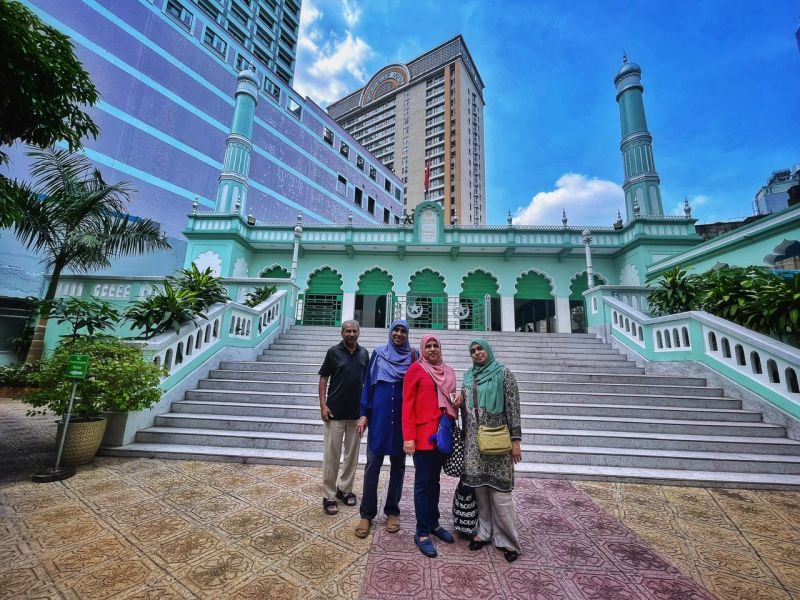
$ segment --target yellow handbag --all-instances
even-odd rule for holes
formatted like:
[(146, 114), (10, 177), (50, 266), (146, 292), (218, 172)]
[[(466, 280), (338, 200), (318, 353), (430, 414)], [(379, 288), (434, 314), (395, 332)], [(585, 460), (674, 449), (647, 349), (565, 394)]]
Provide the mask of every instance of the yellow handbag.
[(506, 424), (499, 426), (491, 427), (479, 424), (479, 409), (477, 399), (477, 381), (473, 388), (473, 402), (475, 413), (476, 422), (478, 425), (478, 447), (480, 452), (485, 455), (500, 455), (509, 454), (512, 449), (512, 444), (509, 430)]

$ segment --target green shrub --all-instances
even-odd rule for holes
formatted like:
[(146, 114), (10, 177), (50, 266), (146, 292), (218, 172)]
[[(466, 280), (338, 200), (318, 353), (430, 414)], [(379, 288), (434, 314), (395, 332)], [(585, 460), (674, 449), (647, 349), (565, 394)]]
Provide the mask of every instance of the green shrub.
[(648, 299), (652, 314), (656, 316), (671, 314), (693, 310), (699, 310), (700, 300), (703, 291), (701, 282), (697, 275), (689, 275), (679, 267), (675, 267), (666, 272), (658, 282), (658, 286), (651, 293)]
[(176, 274), (165, 278), (176, 289), (195, 293), (201, 305), (200, 311), (216, 303), (223, 303), (230, 300), (221, 278), (213, 275), (211, 268), (206, 268), (202, 273), (193, 262), (190, 268), (178, 270)]
[(73, 412), (77, 418), (85, 419), (97, 416), (102, 411), (133, 411), (146, 409), (157, 403), (161, 396), (159, 384), (163, 371), (145, 358), (140, 349), (119, 339), (82, 337), (72, 341), (66, 341), (58, 347), (51, 357), (41, 361), (39, 374), (28, 378), (41, 388), (25, 397), (24, 401), (32, 406), (28, 415), (52, 413), (62, 417), (66, 412), (73, 382), (65, 378), (69, 356), (73, 354), (89, 354), (88, 379), (78, 382)]
[(748, 266), (716, 269), (699, 275), (688, 275), (678, 267), (666, 272), (650, 295), (649, 301), (653, 315), (673, 314), (692, 310), (702, 310), (755, 331), (769, 335), (795, 345), (800, 344), (800, 275), (787, 279), (760, 266)]
[(142, 337), (147, 340), (171, 329), (180, 334), (181, 325), (192, 320), (197, 317), (206, 318), (203, 308), (203, 303), (196, 292), (183, 289), (176, 289), (166, 280), (163, 291), (157, 288), (154, 294), (146, 298), (131, 303), (124, 315), (126, 319), (130, 320), (132, 326), (143, 330)]
[(28, 385), (32, 377), (34, 378), (39, 369), (39, 364), (17, 363), (13, 364), (0, 366), (0, 386), (15, 387), (24, 387)]
[(244, 305), (251, 307), (257, 306), (269, 298), (274, 293), (277, 291), (277, 286), (264, 286), (256, 288), (252, 291), (246, 294), (246, 298), (244, 302)]
[[(119, 322), (121, 317), (119, 311), (108, 302), (94, 298), (83, 300), (79, 298), (71, 297), (69, 298), (56, 300), (50, 312), (50, 318), (55, 318), (59, 324), (66, 322), (70, 323), (71, 329), (69, 336), (73, 341), (82, 335), (91, 336), (104, 333), (107, 329), (112, 329)], [(85, 334), (80, 333), (85, 329)]]

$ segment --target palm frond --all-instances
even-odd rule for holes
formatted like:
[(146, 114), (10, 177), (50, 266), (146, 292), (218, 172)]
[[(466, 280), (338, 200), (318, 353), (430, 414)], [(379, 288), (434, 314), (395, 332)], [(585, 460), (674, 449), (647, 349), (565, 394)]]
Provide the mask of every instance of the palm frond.
[(149, 219), (135, 220), (130, 220), (126, 214), (109, 217), (103, 236), (105, 249), (108, 256), (121, 256), (144, 253), (150, 251), (171, 249), (170, 245), (162, 236), (159, 224)]

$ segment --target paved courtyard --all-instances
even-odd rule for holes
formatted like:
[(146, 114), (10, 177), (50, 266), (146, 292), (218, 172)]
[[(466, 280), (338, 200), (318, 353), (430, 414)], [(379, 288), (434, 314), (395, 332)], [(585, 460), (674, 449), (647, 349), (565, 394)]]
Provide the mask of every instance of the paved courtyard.
[[(524, 554), (515, 564), (507, 565), (499, 552), (487, 548), (473, 554), (460, 539), (454, 546), (439, 545), (439, 559), (423, 559), (411, 542), (413, 519), (409, 475), (403, 500), (403, 529), (393, 536), (383, 531), (380, 523), (364, 541), (351, 533), (358, 518), (357, 508), (342, 507), (335, 518), (322, 514), (319, 468), (136, 459), (98, 458), (68, 481), (37, 485), (30, 482), (30, 473), (50, 463), (54, 443), (52, 418), (25, 418), (23, 404), (0, 399), (0, 598), (299, 598), (487, 598), (698, 599), (705, 598), (767, 600), (800, 597), (800, 493), (730, 490), (610, 483), (519, 480), (515, 494)], [(453, 481), (445, 477), (442, 507), (446, 515)]]

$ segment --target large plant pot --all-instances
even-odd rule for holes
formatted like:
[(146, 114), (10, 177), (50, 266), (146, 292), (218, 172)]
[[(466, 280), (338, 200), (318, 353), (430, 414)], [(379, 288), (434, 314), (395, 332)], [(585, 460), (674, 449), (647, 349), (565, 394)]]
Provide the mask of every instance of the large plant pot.
[[(80, 420), (70, 419), (60, 464), (62, 466), (78, 466), (86, 464), (92, 461), (99, 448), (105, 432), (107, 422), (105, 418), (98, 417), (87, 420)], [(59, 442), (63, 428), (63, 422), (58, 423), (56, 445)]]

